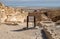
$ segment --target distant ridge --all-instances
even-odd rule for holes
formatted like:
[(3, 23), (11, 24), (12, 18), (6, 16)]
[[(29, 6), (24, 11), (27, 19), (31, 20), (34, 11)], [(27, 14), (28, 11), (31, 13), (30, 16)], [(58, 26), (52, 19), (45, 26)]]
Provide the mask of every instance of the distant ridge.
[(46, 7), (34, 6), (17, 6), (14, 8), (21, 8), (32, 9), (60, 9), (60, 7)]

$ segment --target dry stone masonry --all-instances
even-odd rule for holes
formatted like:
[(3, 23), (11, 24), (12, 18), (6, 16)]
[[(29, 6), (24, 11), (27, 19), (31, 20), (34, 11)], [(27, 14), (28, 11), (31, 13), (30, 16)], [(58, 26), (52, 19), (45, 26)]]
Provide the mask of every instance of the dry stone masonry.
[[(48, 38), (49, 39), (60, 39), (60, 34), (58, 30), (57, 30), (54, 22), (46, 21), (45, 21), (41, 22), (41, 23), (43, 27), (44, 32), (45, 30), (46, 35)], [(58, 32), (57, 33), (57, 31), (58, 31)]]

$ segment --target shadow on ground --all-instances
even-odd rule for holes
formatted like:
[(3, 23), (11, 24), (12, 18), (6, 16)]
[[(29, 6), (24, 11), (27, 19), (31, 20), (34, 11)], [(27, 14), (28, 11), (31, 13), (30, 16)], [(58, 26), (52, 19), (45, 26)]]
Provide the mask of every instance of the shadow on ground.
[(48, 39), (44, 31), (45, 30), (41, 30), (42, 35), (43, 39)]
[[(29, 30), (33, 30), (34, 28), (34, 30), (38, 28), (30, 27), (32, 28), (28, 28), (24, 27), (23, 29), (13, 30), (10, 31), (17, 32)], [(41, 30), (42, 38), (44, 39), (48, 39), (43, 29)]]
[(35, 29), (38, 29), (33, 27), (29, 28), (24, 27), (23, 29), (14, 30), (10, 30), (16, 32), (23, 31)]

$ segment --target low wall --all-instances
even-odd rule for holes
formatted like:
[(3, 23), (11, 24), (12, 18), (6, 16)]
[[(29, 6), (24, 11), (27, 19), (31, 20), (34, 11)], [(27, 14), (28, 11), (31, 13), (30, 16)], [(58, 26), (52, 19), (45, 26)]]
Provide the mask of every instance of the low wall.
[[(59, 36), (60, 32), (58, 35), (57, 29), (56, 31), (55, 23), (51, 22), (53, 23), (49, 23), (46, 22), (42, 23), (43, 27), (42, 25), (44, 32), (45, 32), (47, 37), (49, 38), (47, 39), (60, 39), (60, 34)], [(45, 24), (44, 25), (44, 23), (45, 23)]]

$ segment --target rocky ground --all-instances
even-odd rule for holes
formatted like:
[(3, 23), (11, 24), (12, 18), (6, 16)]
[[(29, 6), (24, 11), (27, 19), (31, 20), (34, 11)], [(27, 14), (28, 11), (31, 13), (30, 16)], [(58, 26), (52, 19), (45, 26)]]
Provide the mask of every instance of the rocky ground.
[[(49, 39), (60, 39), (60, 25), (49, 24), (45, 24), (43, 27), (43, 29), (45, 33), (48, 38)], [(54, 25), (54, 26), (53, 27), (53, 25)]]
[(12, 25), (0, 24), (0, 39), (46, 39), (44, 35), (43, 37), (43, 33), (41, 32), (42, 28), (38, 28), (38, 27), (35, 29), (24, 30), (23, 28), (27, 26), (26, 25), (25, 22), (23, 26), (23, 24), (19, 25)]

